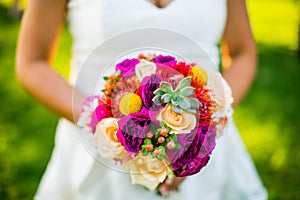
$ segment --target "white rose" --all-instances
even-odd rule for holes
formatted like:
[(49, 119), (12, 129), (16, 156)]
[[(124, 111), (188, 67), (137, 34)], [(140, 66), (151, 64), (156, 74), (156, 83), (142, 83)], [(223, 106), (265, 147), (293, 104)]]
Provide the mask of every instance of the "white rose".
[(96, 127), (94, 140), (96, 144), (99, 153), (102, 157), (107, 158), (117, 158), (121, 159), (124, 156), (125, 152), (123, 146), (119, 143), (117, 138), (116, 133), (118, 130), (118, 122), (117, 124), (118, 119), (114, 118), (105, 118), (99, 122)]
[(139, 81), (142, 81), (143, 78), (147, 76), (151, 76), (150, 75), (155, 73), (156, 71), (156, 64), (148, 61), (144, 59), (140, 61), (141, 62), (137, 64), (135, 68), (135, 73)]
[(209, 73), (208, 71), (208, 79), (207, 83), (209, 88), (213, 91), (212, 94), (212, 100), (216, 102), (217, 104), (217, 113), (214, 115), (218, 118), (219, 118), (231, 115), (232, 110), (231, 105), (233, 101), (232, 92), (230, 87), (227, 82), (222, 76), (219, 72), (214, 71), (210, 71)]
[(134, 158), (123, 165), (127, 170), (129, 170), (131, 176), (132, 184), (136, 184), (141, 185), (152, 191), (156, 189), (157, 186), (165, 180), (167, 176), (170, 169), (165, 161), (161, 161), (157, 159), (152, 157), (151, 155), (143, 156), (140, 154)]

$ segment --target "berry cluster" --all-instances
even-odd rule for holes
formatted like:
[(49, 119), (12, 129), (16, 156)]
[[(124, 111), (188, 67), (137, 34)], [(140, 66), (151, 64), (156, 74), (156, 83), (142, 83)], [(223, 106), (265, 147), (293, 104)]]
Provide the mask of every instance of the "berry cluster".
[(163, 157), (166, 156), (166, 148), (169, 150), (175, 151), (180, 149), (181, 145), (177, 142), (177, 137), (175, 133), (171, 133), (171, 129), (163, 122), (161, 122), (161, 127), (157, 129), (154, 131), (150, 131), (146, 133), (146, 137), (143, 142), (142, 149), (142, 155), (146, 157), (149, 153), (151, 154), (153, 158), (157, 158), (159, 160), (163, 160)]

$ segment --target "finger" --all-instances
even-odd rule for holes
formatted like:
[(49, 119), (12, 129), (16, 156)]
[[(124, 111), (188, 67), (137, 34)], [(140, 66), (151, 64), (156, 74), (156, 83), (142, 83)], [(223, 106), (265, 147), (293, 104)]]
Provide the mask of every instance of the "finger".
[(167, 185), (171, 185), (173, 183), (173, 179), (171, 179), (167, 178), (165, 182)]
[(159, 189), (160, 193), (164, 196), (168, 195), (169, 191), (164, 183), (161, 185), (160, 185)]

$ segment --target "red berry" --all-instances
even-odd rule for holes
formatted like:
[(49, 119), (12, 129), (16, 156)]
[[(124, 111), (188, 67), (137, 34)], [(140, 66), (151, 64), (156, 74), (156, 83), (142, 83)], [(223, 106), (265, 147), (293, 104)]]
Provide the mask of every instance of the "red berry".
[(155, 149), (153, 153), (154, 153), (155, 156), (159, 156), (160, 154), (160, 150), (159, 149)]
[(146, 135), (147, 138), (152, 139), (153, 137), (153, 133), (152, 132), (148, 132)]
[(175, 144), (172, 140), (167, 143), (167, 148), (170, 149), (170, 150), (175, 148), (177, 146)]
[(146, 147), (147, 152), (148, 151), (152, 151), (153, 149), (153, 145), (151, 144), (147, 144)]
[(165, 140), (166, 139), (162, 136), (159, 136), (158, 139), (158, 143), (163, 143)]
[(162, 136), (166, 136), (168, 134), (168, 130), (165, 128), (161, 128), (160, 133)]

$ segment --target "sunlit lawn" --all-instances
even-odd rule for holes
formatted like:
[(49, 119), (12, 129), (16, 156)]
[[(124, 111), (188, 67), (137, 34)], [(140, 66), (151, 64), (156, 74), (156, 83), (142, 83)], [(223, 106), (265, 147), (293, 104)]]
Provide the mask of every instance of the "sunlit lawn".
[[(300, 128), (300, 118), (298, 106), (300, 101), (299, 90), (300, 63), (296, 56), (297, 40), (297, 9), (295, 1), (271, 1), (249, 0), (248, 5), (254, 33), (258, 43), (259, 57), (259, 69), (255, 83), (249, 94), (237, 109), (234, 117), (249, 150), (257, 166), (263, 181), (269, 192), (270, 199), (300, 199), (299, 181), (300, 177), (300, 150), (298, 135)], [(16, 83), (14, 75), (14, 59), (16, 39), (18, 30), (19, 22), (10, 20), (6, 17), (3, 8), (0, 12), (0, 99), (1, 104), (0, 121), (0, 199), (31, 199), (34, 193), (51, 154), (54, 138), (54, 133), (57, 119), (28, 96)], [(65, 29), (56, 61), (56, 69), (66, 77), (70, 54), (69, 47), (72, 41)]]

